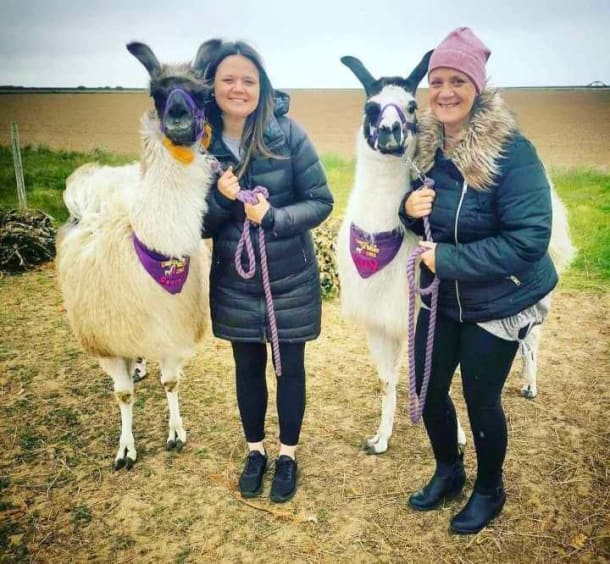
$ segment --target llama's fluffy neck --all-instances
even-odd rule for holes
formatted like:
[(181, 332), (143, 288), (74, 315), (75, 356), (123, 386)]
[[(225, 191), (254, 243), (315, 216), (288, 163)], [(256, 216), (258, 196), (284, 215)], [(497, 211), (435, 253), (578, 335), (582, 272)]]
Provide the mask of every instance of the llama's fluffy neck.
[[(366, 142), (361, 128), (358, 132), (357, 149), (357, 161), (354, 186), (349, 201), (347, 213), (350, 219), (362, 229), (369, 232), (378, 232), (390, 230), (400, 226), (398, 211), (401, 200), (408, 188), (410, 175), (408, 166), (403, 159), (397, 156), (383, 155), (376, 151), (371, 149)], [(412, 139), (408, 146), (411, 151), (415, 144)]]
[(184, 256), (192, 254), (200, 243), (202, 218), (207, 208), (206, 196), (212, 174), (208, 157), (200, 154), (196, 150), (194, 160), (188, 164), (178, 162), (163, 145), (163, 135), (159, 129), (159, 123), (154, 116), (145, 114), (141, 120), (142, 150), (140, 181), (135, 188), (130, 213), (132, 227), (138, 238), (148, 247), (160, 253), (171, 256)]

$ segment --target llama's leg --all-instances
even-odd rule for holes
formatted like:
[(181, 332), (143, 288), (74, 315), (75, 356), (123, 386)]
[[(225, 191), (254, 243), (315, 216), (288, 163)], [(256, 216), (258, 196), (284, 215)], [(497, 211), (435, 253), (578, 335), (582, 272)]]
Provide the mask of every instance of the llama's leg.
[(122, 358), (99, 358), (100, 365), (105, 372), (112, 377), (114, 385), (114, 393), (120, 409), (121, 417), (121, 433), (118, 452), (115, 458), (114, 465), (116, 471), (124, 466), (129, 470), (135, 464), (137, 456), (132, 429), (132, 409), (134, 397), (134, 387), (133, 382), (129, 368), (129, 361)]
[(169, 450), (175, 449), (180, 451), (186, 442), (186, 433), (183, 427), (182, 420), (180, 415), (178, 393), (178, 386), (182, 371), (181, 371), (183, 360), (178, 358), (165, 358), (160, 363), (161, 377), (161, 381), (166, 392), (169, 410), (169, 429), (166, 447)]
[(132, 361), (130, 369), (134, 383), (138, 382), (146, 377), (147, 373), (146, 365), (146, 361), (143, 357), (138, 357)]
[(522, 354), (522, 376), (526, 381), (521, 390), (521, 395), (526, 398), (531, 399), (535, 398), (537, 394), (537, 386), (536, 382), (537, 376), (537, 361), (538, 349), (541, 331), (541, 325), (537, 325), (532, 328), (520, 346), (520, 350)]
[[(463, 453), (466, 449), (466, 434), (460, 422), (460, 418), (456, 417), (457, 422), (458, 426), (458, 452)], [(459, 363), (456, 369), (456, 373), (460, 371), (460, 366)], [(451, 393), (451, 387), (448, 392)]]
[(457, 425), (458, 427), (457, 432), (458, 450), (460, 453), (464, 453), (466, 444), (466, 436), (463, 428), (458, 417), (457, 420)]
[(381, 409), (381, 420), (376, 435), (365, 440), (363, 447), (368, 454), (380, 454), (387, 450), (393, 427), (396, 404), (396, 388), (398, 380), (398, 368), (400, 353), (402, 349), (400, 340), (386, 335), (375, 329), (369, 329), (367, 333), (370, 351), (378, 371), (378, 375), (383, 387), (383, 393)]

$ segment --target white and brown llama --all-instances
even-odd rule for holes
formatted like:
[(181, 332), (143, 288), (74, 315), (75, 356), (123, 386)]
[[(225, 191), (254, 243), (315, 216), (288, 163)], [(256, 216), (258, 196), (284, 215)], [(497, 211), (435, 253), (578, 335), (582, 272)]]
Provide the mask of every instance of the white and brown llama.
[[(371, 355), (383, 386), (380, 424), (375, 435), (365, 440), (363, 449), (372, 455), (387, 451), (393, 428), (399, 367), (408, 337), (408, 290), (406, 267), (409, 253), (418, 246), (419, 238), (402, 227), (398, 217), (399, 205), (411, 180), (411, 163), (416, 147), (416, 88), (428, 69), (429, 51), (407, 78), (391, 77), (375, 78), (356, 57), (344, 57), (340, 60), (354, 73), (364, 87), (366, 95), (363, 120), (357, 135), (357, 154), (355, 180), (338, 237), (337, 254), (343, 316), (365, 327)], [(569, 263), (574, 253), (568, 234), (566, 210), (553, 190), (553, 234), (550, 251), (558, 270), (563, 270)], [(536, 357), (540, 327), (535, 327), (527, 337), (529, 354), (524, 356), (523, 375), (527, 381), (522, 391), (523, 396), (532, 398), (536, 395)], [(458, 421), (458, 441), (461, 449), (466, 441), (464, 432)]]
[(169, 409), (169, 430), (166, 448), (180, 450), (187, 440), (179, 410), (178, 385), (184, 362), (194, 354), (195, 346), (207, 330), (209, 253), (201, 239), (202, 217), (206, 210), (206, 196), (212, 177), (210, 158), (198, 149), (204, 121), (203, 108), (205, 94), (202, 77), (206, 62), (206, 47), (201, 45), (193, 64), (161, 65), (148, 45), (134, 42), (127, 45), (128, 50), (141, 62), (150, 74), (150, 92), (157, 110), (144, 113), (141, 122), (142, 151), (140, 163), (116, 167), (88, 164), (78, 168), (68, 179), (63, 199), (72, 217), (61, 230), (57, 240), (59, 282), (70, 324), (78, 341), (86, 351), (97, 358), (101, 367), (113, 380), (115, 396), (120, 408), (122, 428), (114, 469), (131, 468), (137, 457), (132, 430), (132, 408), (134, 400), (132, 373), (138, 356), (159, 362), (162, 384), (165, 388)]

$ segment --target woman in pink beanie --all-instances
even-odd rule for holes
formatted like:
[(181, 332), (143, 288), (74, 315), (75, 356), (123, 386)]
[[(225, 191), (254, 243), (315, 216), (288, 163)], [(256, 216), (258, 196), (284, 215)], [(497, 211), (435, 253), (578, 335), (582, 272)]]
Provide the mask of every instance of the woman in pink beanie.
[[(506, 498), (501, 474), (507, 447), (506, 421), (501, 402), (502, 389), (519, 345), (533, 326), (542, 322), (548, 312), (549, 295), (559, 279), (548, 253), (551, 230), (551, 196), (547, 176), (532, 144), (523, 137), (498, 92), (486, 87), (485, 65), (491, 50), (467, 27), (453, 30), (432, 53), (428, 73), (430, 110), (420, 119), (416, 163), (434, 182), (434, 190), (416, 184), (403, 200), (399, 213), (406, 228), (423, 235), (423, 216), (429, 216), (433, 242), (420, 243), (428, 249), (421, 255), (420, 284), (426, 288), (436, 275), (440, 281), (432, 365), (423, 417), (436, 462), (436, 471), (429, 482), (409, 498), (409, 505), (416, 510), (430, 510), (461, 493), (465, 482), (465, 469), (457, 445), (457, 420), (449, 389), (454, 372), (460, 364), (463, 390), (476, 450), (477, 472), (473, 491), (466, 505), (451, 519), (451, 531), (461, 534), (477, 533), (502, 511)], [(421, 386), (430, 313), (430, 299), (424, 297), (416, 328), (416, 375), (419, 392)]]

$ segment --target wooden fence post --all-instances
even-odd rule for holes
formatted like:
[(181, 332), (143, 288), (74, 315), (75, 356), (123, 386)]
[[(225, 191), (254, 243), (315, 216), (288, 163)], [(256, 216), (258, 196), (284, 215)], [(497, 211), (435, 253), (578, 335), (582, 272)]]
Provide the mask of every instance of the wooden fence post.
[(20, 147), (18, 127), (16, 122), (11, 121), (10, 126), (10, 132), (11, 148), (13, 159), (19, 204), (19, 208), (21, 212), (27, 210), (27, 201), (21, 156)]

